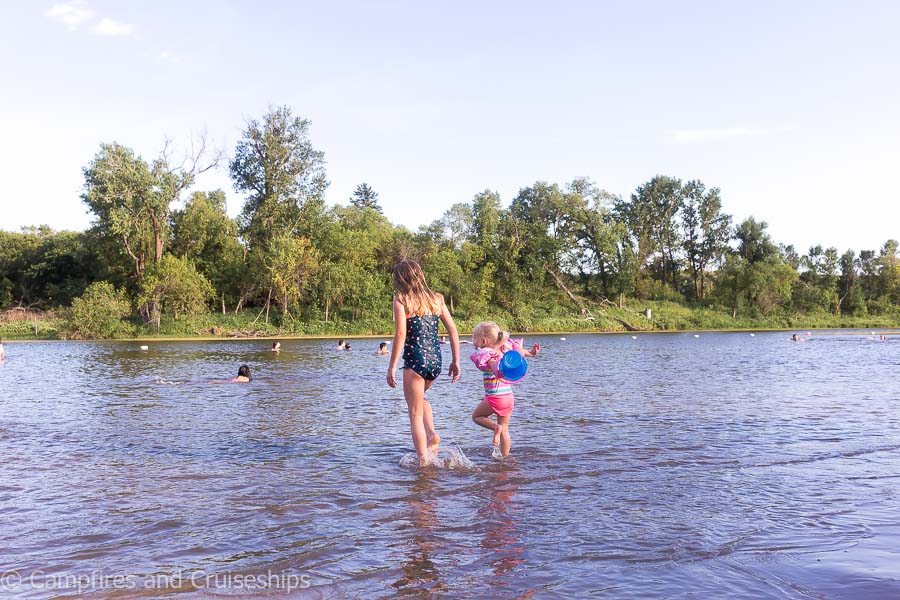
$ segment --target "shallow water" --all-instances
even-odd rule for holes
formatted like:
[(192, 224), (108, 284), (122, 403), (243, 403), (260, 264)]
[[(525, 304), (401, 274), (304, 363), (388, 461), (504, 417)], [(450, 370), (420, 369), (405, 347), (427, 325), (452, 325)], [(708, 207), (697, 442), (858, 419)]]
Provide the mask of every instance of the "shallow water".
[[(411, 469), (399, 465), (412, 450), (402, 393), (383, 383), (387, 357), (371, 355), (380, 340), (356, 340), (351, 352), (338, 352), (331, 341), (285, 341), (278, 356), (261, 341), (179, 342), (131, 343), (10, 343), (0, 373), (0, 596), (132, 598), (282, 597), (313, 598), (429, 596), (471, 597), (750, 598), (900, 598), (900, 385), (900, 335), (882, 343), (862, 335), (816, 336), (808, 343), (793, 343), (781, 332), (676, 334), (534, 336), (545, 346), (518, 390), (512, 425), (513, 455), (502, 462), (491, 458), (490, 433), (472, 424), (468, 416), (480, 398), (480, 375), (466, 358), (461, 382), (452, 386), (443, 376), (430, 392), (447, 468)], [(249, 384), (210, 384), (207, 380), (232, 378), (241, 363), (250, 365), (255, 379)]]

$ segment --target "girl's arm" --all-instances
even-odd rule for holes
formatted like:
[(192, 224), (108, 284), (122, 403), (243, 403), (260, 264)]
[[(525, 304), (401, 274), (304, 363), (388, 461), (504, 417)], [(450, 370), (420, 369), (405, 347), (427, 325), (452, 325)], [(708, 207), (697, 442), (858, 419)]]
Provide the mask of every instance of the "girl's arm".
[(395, 331), (389, 364), (386, 377), (387, 384), (392, 388), (396, 387), (397, 383), (395, 378), (395, 374), (405, 341), (406, 333), (406, 312), (404, 307), (395, 296), (393, 300), (393, 310), (395, 325)]
[(448, 375), (452, 377), (452, 382), (456, 382), (459, 378), (460, 374), (459, 357), (459, 339), (458, 332), (452, 317), (442, 297), (442, 310), (440, 318), (449, 334), (452, 354), (452, 361), (448, 370)]

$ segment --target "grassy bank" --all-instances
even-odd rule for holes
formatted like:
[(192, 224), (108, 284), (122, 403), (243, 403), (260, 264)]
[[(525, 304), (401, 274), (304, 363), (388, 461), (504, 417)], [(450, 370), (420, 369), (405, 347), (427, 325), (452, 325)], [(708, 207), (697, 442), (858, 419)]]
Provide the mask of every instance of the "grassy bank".
[[(481, 320), (494, 320), (513, 331), (531, 333), (584, 332), (626, 332), (632, 328), (643, 331), (862, 328), (885, 328), (900, 327), (900, 313), (852, 317), (822, 313), (808, 314), (731, 317), (730, 313), (718, 308), (692, 307), (670, 302), (632, 302), (630, 306), (593, 308), (586, 316), (563, 311), (546, 311), (514, 315), (498, 311), (483, 315), (457, 316), (456, 322), (460, 332), (469, 333)], [(246, 311), (235, 315), (210, 313), (177, 320), (165, 316), (158, 327), (130, 321), (126, 337), (137, 339), (294, 337), (385, 336), (393, 334), (393, 323), (388, 317), (351, 320), (319, 320), (303, 321), (287, 319), (267, 322), (254, 311)], [(52, 313), (31, 314), (12, 317), (8, 314), (0, 323), (0, 338), (16, 340), (65, 338), (65, 315)], [(652, 319), (647, 319), (642, 312), (646, 307), (652, 310)]]

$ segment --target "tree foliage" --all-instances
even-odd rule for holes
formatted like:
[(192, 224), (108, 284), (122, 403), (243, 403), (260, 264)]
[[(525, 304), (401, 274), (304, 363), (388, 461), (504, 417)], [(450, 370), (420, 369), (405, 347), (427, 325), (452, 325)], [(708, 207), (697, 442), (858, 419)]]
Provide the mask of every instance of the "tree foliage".
[(214, 295), (214, 289), (207, 279), (198, 271), (194, 263), (185, 258), (168, 254), (149, 270), (142, 282), (138, 300), (138, 304), (148, 304), (155, 307), (155, 312), (150, 317), (158, 322), (161, 314), (167, 310), (177, 320), (179, 315), (200, 313), (206, 310), (206, 304)]
[(858, 252), (814, 245), (805, 253), (771, 240), (766, 223), (751, 217), (733, 226), (720, 190), (700, 181), (657, 175), (638, 186), (626, 201), (582, 176), (564, 184), (539, 181), (522, 187), (506, 206), (498, 193), (488, 189), (455, 204), (417, 232), (390, 223), (381, 212), (377, 193), (366, 183), (359, 184), (346, 206), (325, 206), (325, 158), (310, 139), (310, 122), (279, 106), (246, 123), (228, 168), (242, 207), (236, 219), (228, 215), (226, 191), (192, 191), (197, 174), (217, 164), (220, 154), (208, 151), (203, 137), (177, 162), (168, 143), (151, 162), (120, 143), (104, 144), (85, 168), (82, 199), (94, 217), (89, 232), (55, 232), (44, 226), (0, 234), (0, 306), (71, 307), (69, 333), (78, 337), (113, 337), (129, 330), (124, 317), (142, 315), (146, 322), (215, 308), (223, 312), (251, 307), (275, 322), (390, 319), (391, 267), (400, 257), (420, 260), (432, 287), (443, 294), (452, 310), (463, 318), (489, 318), (500, 309), (516, 320), (538, 311), (553, 315), (589, 314), (595, 306), (628, 298), (668, 300), (728, 308), (733, 315), (864, 314), (900, 314), (900, 245), (894, 240)]
[(383, 211), (378, 202), (378, 193), (373, 190), (368, 184), (364, 182), (358, 185), (350, 199), (351, 205), (361, 209), (367, 208), (372, 209), (380, 213)]
[(252, 250), (260, 248), (264, 253), (273, 239), (298, 233), (304, 205), (319, 202), (327, 186), (324, 167), (324, 153), (315, 149), (309, 138), (310, 121), (294, 115), (290, 108), (283, 106), (271, 109), (260, 120), (249, 120), (235, 150), (230, 166), (231, 179), (237, 192), (247, 194), (239, 220), (241, 234)]
[(132, 331), (131, 326), (123, 320), (131, 311), (131, 305), (124, 291), (115, 289), (109, 282), (101, 281), (90, 285), (83, 295), (73, 300), (62, 334), (71, 339), (111, 339), (128, 336)]

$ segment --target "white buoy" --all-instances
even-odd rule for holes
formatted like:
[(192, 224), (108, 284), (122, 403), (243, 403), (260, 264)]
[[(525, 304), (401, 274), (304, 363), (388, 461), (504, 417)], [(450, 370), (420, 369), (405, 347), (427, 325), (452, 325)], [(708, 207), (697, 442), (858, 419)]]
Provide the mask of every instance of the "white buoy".
[(561, 341), (565, 341), (566, 339), (565, 337), (561, 337), (559, 338)]
[(698, 338), (700, 337), (699, 334), (694, 334), (693, 336), (694, 338)]
[(751, 336), (749, 337), (755, 337), (755, 334), (753, 333), (748, 334)]
[(637, 338), (637, 336), (631, 336), (631, 339), (636, 340)]
[(142, 345), (141, 347), (140, 345), (140, 349), (144, 351), (148, 350), (150, 348), (146, 345)]

